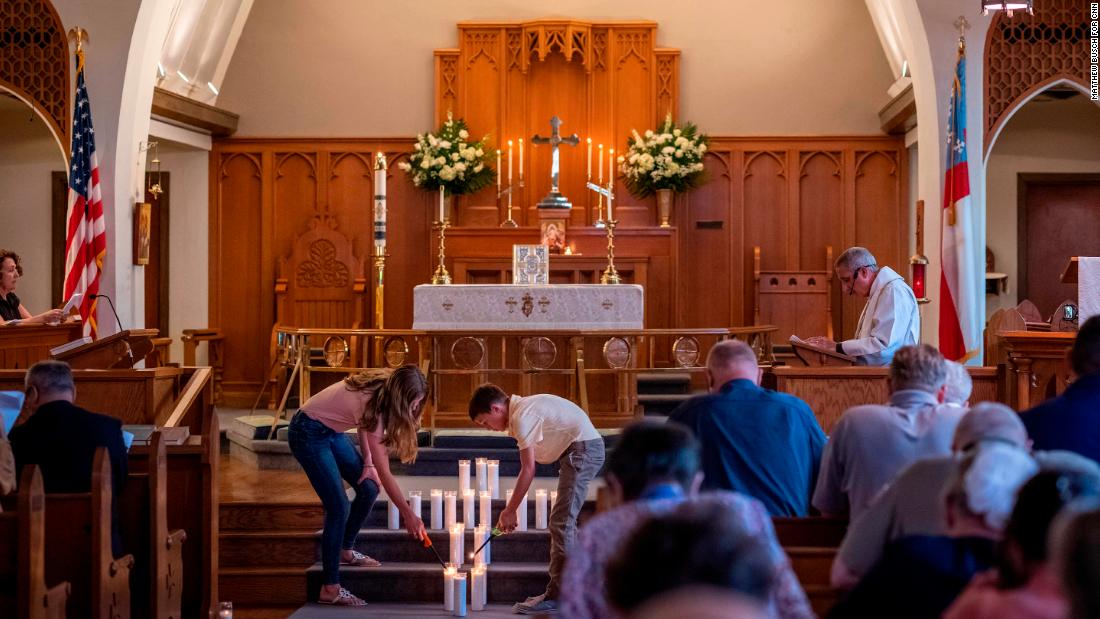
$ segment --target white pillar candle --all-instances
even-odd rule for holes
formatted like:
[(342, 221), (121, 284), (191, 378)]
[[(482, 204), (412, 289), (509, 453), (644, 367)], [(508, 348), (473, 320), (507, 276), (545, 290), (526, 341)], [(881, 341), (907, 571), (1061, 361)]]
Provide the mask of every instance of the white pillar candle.
[(615, 149), (611, 148), (609, 152), (608, 179), (608, 185), (609, 189), (613, 187), (614, 183), (615, 173)]
[(386, 172), (387, 166), (385, 156), (381, 153), (376, 153), (376, 160), (374, 181), (375, 185), (374, 216), (376, 255), (384, 255), (386, 244)]
[(477, 489), (479, 492), (488, 490), (487, 465), (487, 459), (483, 458), (476, 458), (476, 477)]
[(422, 518), (422, 492), (418, 490), (409, 491), (409, 505), (413, 512), (418, 518)]
[(476, 524), (475, 519), (475, 495), (472, 489), (463, 490), (463, 499), (464, 521), (466, 528), (472, 530)]
[(441, 186), (439, 190), (439, 218), (438, 220), (441, 224), (444, 220), (444, 212), (445, 188)]
[(500, 499), (499, 469), (499, 460), (489, 460), (487, 464), (488, 481), (489, 489), (492, 499)]
[(491, 527), (492, 525), (492, 509), (491, 494), (487, 491), (483, 491), (479, 493), (480, 503), (480, 521), (481, 525)]
[(517, 530), (522, 531), (528, 531), (528, 495), (525, 493), (520, 500), (517, 511)]
[(480, 525), (475, 527), (472, 540), (473, 554), (471, 558), (472, 565), (476, 567), (484, 565), (484, 556), (485, 548), (481, 548), (484, 538), (486, 527)]
[(546, 529), (548, 522), (547, 517), (548, 513), (547, 506), (547, 491), (544, 489), (536, 490), (536, 517), (535, 528), (541, 530)]
[(553, 510), (557, 500), (558, 494), (557, 490), (550, 491), (550, 497), (549, 504), (550, 510)]
[(454, 607), (454, 593), (453, 584), (454, 578), (457, 572), (457, 567), (452, 563), (448, 563), (446, 568), (443, 573), (444, 599), (444, 611), (453, 611)]
[(484, 566), (476, 566), (470, 571), (471, 585), (471, 598), (470, 609), (474, 611), (480, 611), (484, 610), (485, 604), (484, 600), (488, 597), (485, 595), (486, 579), (486, 571)]
[(482, 530), (479, 538), (477, 542), (478, 546), (484, 546), (478, 556), (478, 560), (483, 565), (489, 565), (491, 562), (491, 542), (487, 542), (492, 538), (492, 525), (480, 527)]
[(432, 489), (430, 495), (431, 523), (431, 528), (435, 530), (442, 529), (443, 523), (443, 497), (442, 490), (438, 489)]
[(453, 578), (453, 593), (454, 607), (452, 612), (452, 616), (463, 617), (467, 616), (466, 594), (467, 596), (467, 578), (466, 573), (461, 572), (457, 572)]
[(391, 499), (388, 502), (388, 529), (392, 530), (396, 530), (400, 528), (400, 514), (395, 500)]
[(598, 178), (598, 182), (602, 187), (603, 181), (604, 145), (599, 143), (598, 148), (598, 163), (597, 170)]
[(458, 464), (459, 468), (459, 482), (458, 493), (470, 488), (470, 460), (459, 460)]
[(508, 180), (510, 186), (513, 176), (513, 144), (512, 140), (508, 140)]
[(520, 181), (522, 181), (524, 172), (524, 139), (520, 138), (518, 141), (519, 149), (518, 174)]
[(586, 180), (591, 182), (592, 170), (592, 140), (590, 137), (586, 139), (587, 146), (586, 173)]
[(450, 539), (450, 563), (460, 567), (465, 562), (464, 553), (464, 542), (465, 528), (461, 523), (457, 523), (449, 529)]
[(452, 491), (448, 491), (444, 493), (445, 505), (445, 509), (444, 526), (449, 530), (456, 522), (456, 506), (457, 500), (456, 493)]

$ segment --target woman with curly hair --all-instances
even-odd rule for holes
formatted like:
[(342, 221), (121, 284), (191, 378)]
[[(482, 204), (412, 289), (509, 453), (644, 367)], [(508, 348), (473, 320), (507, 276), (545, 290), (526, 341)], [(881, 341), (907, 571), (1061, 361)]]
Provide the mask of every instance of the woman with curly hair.
[[(326, 388), (305, 402), (291, 422), (288, 431), (289, 446), (321, 500), (325, 513), (321, 544), (324, 580), (318, 599), (319, 603), (361, 607), (367, 603), (339, 585), (339, 565), (377, 567), (380, 562), (354, 550), (355, 539), (382, 487), (401, 512), (407, 531), (419, 541), (426, 535), (424, 524), (403, 499), (404, 494), (389, 469), (389, 453), (394, 452), (402, 462), (414, 462), (417, 452), (417, 431), (427, 391), (427, 380), (415, 365), (407, 364), (393, 370), (377, 369), (367, 370)], [(362, 454), (357, 453), (345, 432), (355, 427)], [(345, 480), (355, 491), (355, 499), (349, 502), (344, 487)]]
[(60, 309), (52, 309), (37, 315), (33, 315), (23, 306), (21, 301), (15, 293), (17, 283), (24, 273), (19, 256), (15, 252), (0, 248), (0, 324), (19, 319), (23, 323), (31, 324), (38, 323), (56, 323), (61, 321), (63, 317)]

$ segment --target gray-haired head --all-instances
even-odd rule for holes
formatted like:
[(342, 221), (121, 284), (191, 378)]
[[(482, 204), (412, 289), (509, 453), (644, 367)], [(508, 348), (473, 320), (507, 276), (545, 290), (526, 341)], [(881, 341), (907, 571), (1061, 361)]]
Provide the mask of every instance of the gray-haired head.
[(873, 272), (878, 270), (877, 260), (869, 250), (863, 247), (855, 246), (844, 251), (841, 255), (837, 257), (834, 264), (834, 268), (838, 269), (842, 267), (852, 272), (860, 268), (868, 268)]
[(963, 406), (969, 401), (973, 386), (972, 380), (965, 366), (950, 360), (945, 360), (946, 368), (946, 373), (944, 401), (945, 403)]
[(1027, 431), (1018, 414), (1006, 405), (995, 402), (980, 402), (969, 409), (962, 417), (956, 427), (952, 445), (953, 451), (962, 452), (986, 442), (1002, 442), (1023, 449), (1028, 448), (1028, 438)]
[(749, 345), (742, 341), (734, 339), (729, 339), (717, 343), (711, 347), (707, 357), (707, 370), (709, 386), (712, 391), (716, 390), (729, 381), (741, 378), (759, 382), (760, 372), (755, 352)]
[(891, 392), (903, 390), (919, 390), (934, 394), (938, 392), (944, 385), (946, 377), (946, 370), (943, 356), (932, 346), (925, 344), (902, 347), (897, 351), (892, 360), (889, 370), (889, 379)]
[(979, 519), (987, 529), (996, 532), (1003, 531), (1014, 506), (1018, 490), (1039, 470), (1038, 464), (1026, 450), (1004, 443), (996, 442), (983, 444), (965, 455), (946, 483), (944, 496), (949, 511)]
[(42, 397), (48, 394), (61, 394), (67, 391), (75, 394), (75, 386), (71, 369), (67, 362), (54, 360), (44, 360), (36, 363), (29, 368), (25, 377), (25, 389), (35, 388)]

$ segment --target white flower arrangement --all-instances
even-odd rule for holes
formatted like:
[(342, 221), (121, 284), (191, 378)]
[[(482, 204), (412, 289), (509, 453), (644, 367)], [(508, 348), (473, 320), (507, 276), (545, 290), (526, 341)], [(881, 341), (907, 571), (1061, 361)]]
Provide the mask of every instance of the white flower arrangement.
[(677, 193), (688, 191), (698, 186), (703, 180), (703, 159), (708, 147), (708, 139), (692, 122), (677, 128), (669, 114), (657, 132), (646, 130), (644, 136), (633, 130), (626, 153), (618, 158), (619, 170), (629, 191), (639, 198), (648, 197), (660, 189), (669, 189)]
[(455, 120), (449, 114), (448, 119), (437, 133), (418, 134), (409, 161), (397, 164), (401, 169), (409, 173), (415, 186), (431, 191), (437, 191), (442, 187), (449, 195), (459, 195), (473, 193), (492, 184), (495, 179), (495, 171), (490, 167), (485, 144), (487, 137), (477, 142), (469, 142), (469, 134), (465, 121), (461, 119)]

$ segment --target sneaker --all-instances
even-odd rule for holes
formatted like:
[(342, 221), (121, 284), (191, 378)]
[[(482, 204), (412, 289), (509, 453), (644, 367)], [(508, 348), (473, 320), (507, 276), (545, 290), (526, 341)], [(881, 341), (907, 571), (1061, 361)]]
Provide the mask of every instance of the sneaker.
[(558, 601), (545, 599), (533, 604), (516, 604), (513, 608), (513, 612), (524, 615), (550, 615), (558, 613)]

